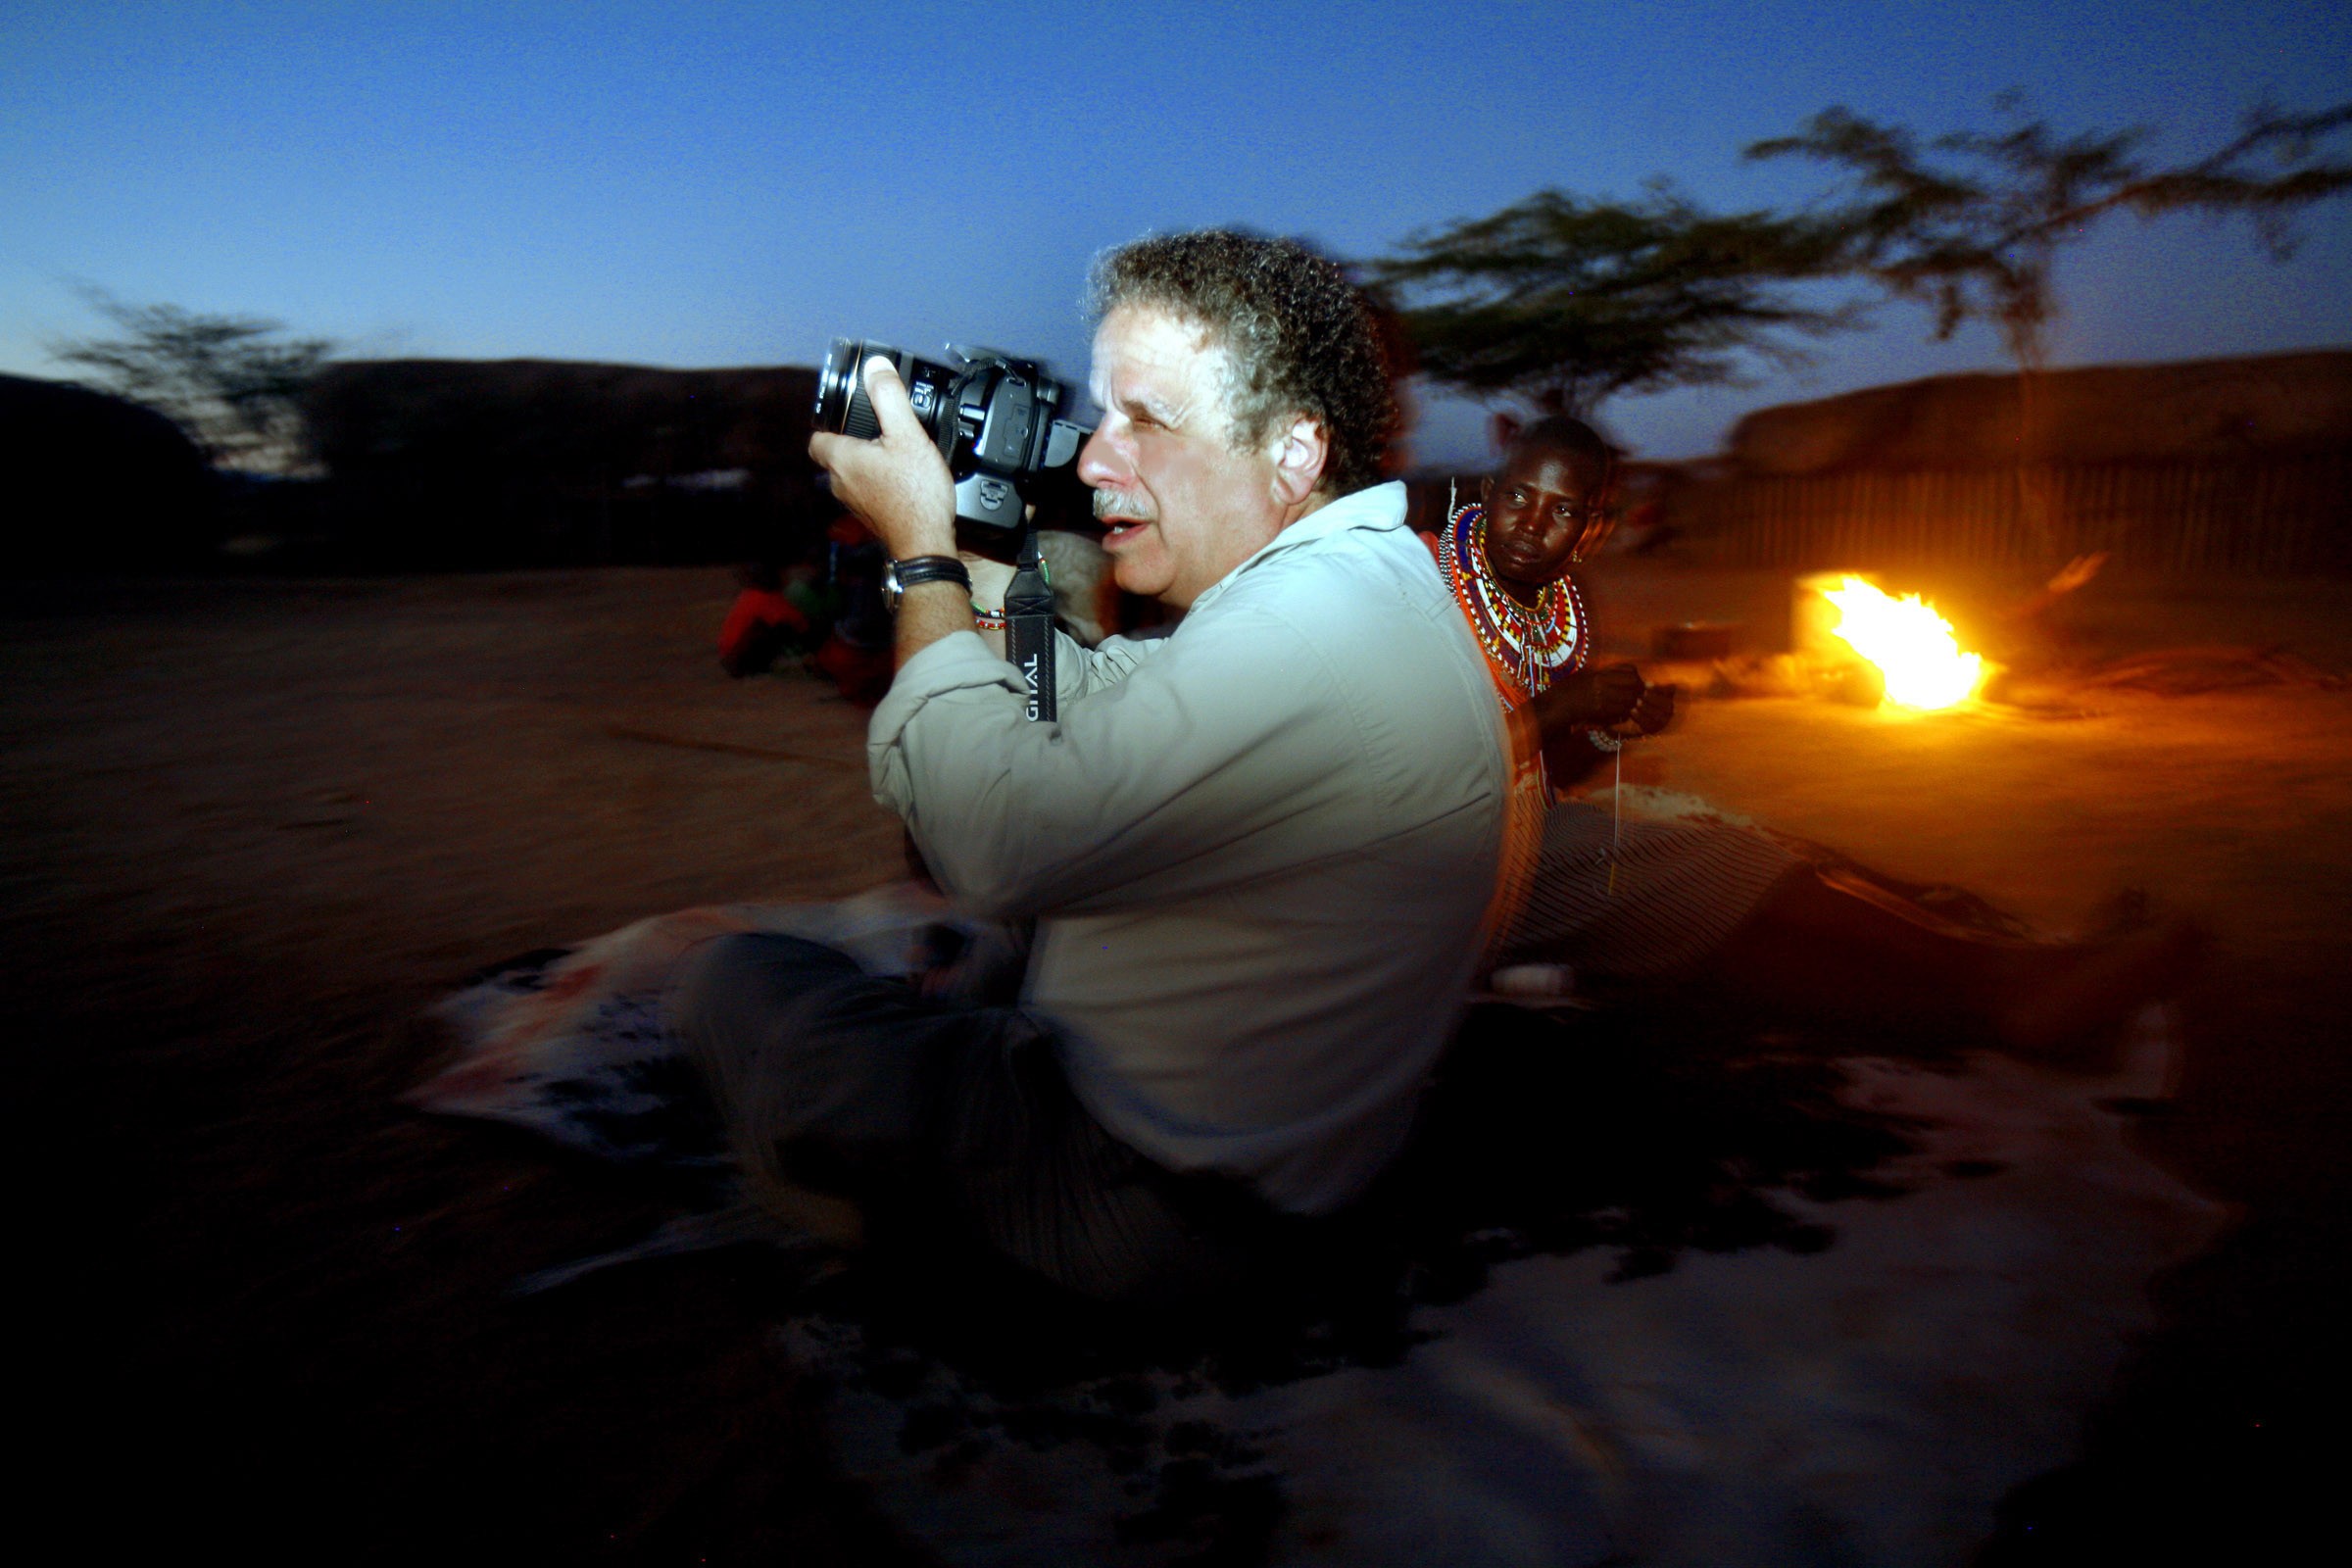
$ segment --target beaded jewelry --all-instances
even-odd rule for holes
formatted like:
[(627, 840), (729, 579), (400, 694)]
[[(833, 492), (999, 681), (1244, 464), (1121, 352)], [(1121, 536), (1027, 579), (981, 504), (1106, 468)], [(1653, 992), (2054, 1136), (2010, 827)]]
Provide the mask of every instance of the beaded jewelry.
[[(1454, 511), (1441, 539), (1440, 565), (1448, 587), (1470, 612), (1467, 617), (1482, 647), (1498, 667), (1512, 673), (1529, 700), (1546, 689), (1556, 674), (1581, 668), (1588, 655), (1585, 607), (1572, 578), (1564, 575), (1546, 586), (1532, 610), (1511, 597), (1494, 577), (1485, 548), (1484, 507), (1474, 503)], [(1588, 728), (1587, 741), (1615, 763), (1611, 809), (1612, 830), (1605, 896), (1614, 898), (1617, 883), (1622, 816), (1622, 738), (1604, 727)]]
[(1485, 551), (1485, 510), (1474, 502), (1453, 514), (1441, 539), (1440, 564), (1448, 587), (1470, 612), (1468, 619), (1483, 648), (1498, 666), (1511, 673), (1529, 698), (1546, 689), (1556, 674), (1581, 668), (1587, 657), (1586, 611), (1573, 580), (1565, 575), (1546, 586), (1532, 609), (1519, 603), (1496, 581)]

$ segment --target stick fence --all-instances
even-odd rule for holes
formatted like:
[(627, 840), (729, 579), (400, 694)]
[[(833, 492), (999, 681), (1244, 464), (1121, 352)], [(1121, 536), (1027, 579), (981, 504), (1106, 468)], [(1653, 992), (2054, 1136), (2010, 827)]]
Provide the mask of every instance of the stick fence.
[(2084, 464), (1972, 470), (1856, 471), (1805, 476), (1737, 476), (1694, 481), (1676, 489), (1666, 504), (1677, 527), (1726, 565), (1810, 568), (1923, 564), (2041, 565), (2099, 549), (2111, 552), (2117, 564), (2172, 574), (2281, 575), (2316, 570), (2352, 570), (2352, 448), (2304, 455), (2155, 464)]

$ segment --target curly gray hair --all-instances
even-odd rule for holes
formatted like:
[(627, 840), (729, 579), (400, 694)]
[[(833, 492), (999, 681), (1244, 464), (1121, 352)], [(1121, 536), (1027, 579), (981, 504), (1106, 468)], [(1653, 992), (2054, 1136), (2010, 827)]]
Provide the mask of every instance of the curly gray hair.
[(1297, 242), (1223, 229), (1140, 239), (1102, 254), (1093, 270), (1088, 305), (1098, 319), (1126, 305), (1156, 307), (1204, 326), (1232, 365), (1226, 402), (1237, 443), (1255, 444), (1284, 414), (1304, 414), (1321, 423), (1329, 449), (1321, 484), (1338, 496), (1380, 481), (1387, 446), (1401, 421), (1393, 387), (1394, 357), (1381, 314), (1336, 264)]

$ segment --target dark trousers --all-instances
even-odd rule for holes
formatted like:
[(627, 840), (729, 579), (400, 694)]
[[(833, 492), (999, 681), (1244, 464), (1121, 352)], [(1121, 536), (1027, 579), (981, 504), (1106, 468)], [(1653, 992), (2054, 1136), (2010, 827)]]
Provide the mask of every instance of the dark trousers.
[(885, 1235), (899, 1219), (913, 1231), (949, 1230), (1090, 1298), (1175, 1307), (1222, 1298), (1246, 1277), (1282, 1222), (1240, 1183), (1216, 1176), (1179, 1176), (1156, 1165), (1104, 1131), (1073, 1097), (1049, 1028), (1017, 1008), (963, 1005), (925, 998), (902, 981), (870, 977), (840, 951), (789, 936), (746, 933), (710, 942), (688, 956), (665, 1003), (666, 1019), (710, 1088), (747, 1180), (856, 1200)]

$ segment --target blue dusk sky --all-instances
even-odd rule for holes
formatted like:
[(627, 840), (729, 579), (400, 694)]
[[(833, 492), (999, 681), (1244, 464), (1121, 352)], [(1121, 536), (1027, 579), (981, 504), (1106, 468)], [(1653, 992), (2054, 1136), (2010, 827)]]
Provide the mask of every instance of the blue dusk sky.
[[(2188, 156), (2225, 139), (2258, 99), (2308, 110), (2352, 95), (2352, 6), (2310, 4), (1882, 3), (1105, 5), (1053, 4), (335, 4), (0, 0), (0, 371), (60, 374), (44, 345), (100, 327), (75, 290), (275, 318), (367, 355), (595, 359), (683, 367), (812, 362), (832, 334), (863, 333), (929, 350), (951, 336), (1042, 355), (1083, 379), (1086, 336), (1076, 301), (1092, 254), (1144, 231), (1228, 223), (1305, 236), (1341, 257), (1379, 254), (1421, 227), (1493, 211), (1543, 186), (1628, 197), (1661, 173), (1709, 206), (1800, 202), (1825, 188), (1803, 165), (1746, 165), (1740, 150), (1833, 103), (1932, 130), (1992, 123), (1991, 99), (2011, 86), (2063, 127), (2158, 126), (2157, 156)], [(2275, 267), (2244, 225), (2116, 220), (2067, 257), (2054, 346), (2061, 365), (2352, 345), (2352, 201), (2307, 214), (2300, 254)], [(1763, 371), (1754, 386), (1622, 399), (1604, 410), (1611, 431), (1647, 457), (1700, 455), (1748, 408), (1879, 382), (2002, 364), (1989, 333), (1931, 345), (1919, 312), (1889, 307), (1870, 332), (1826, 343), (1809, 372)], [(1477, 410), (1426, 399), (1415, 455), (1431, 463), (1484, 460)]]

